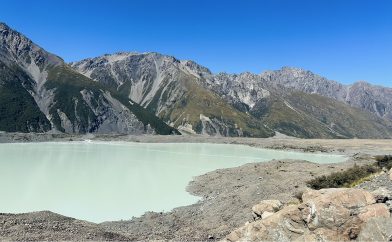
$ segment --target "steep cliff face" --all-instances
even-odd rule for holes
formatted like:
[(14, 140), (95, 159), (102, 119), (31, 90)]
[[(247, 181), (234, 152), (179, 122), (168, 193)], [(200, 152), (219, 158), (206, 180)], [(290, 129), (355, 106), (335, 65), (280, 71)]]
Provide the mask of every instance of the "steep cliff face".
[[(111, 132), (120, 133), (154, 133), (169, 134), (176, 131), (129, 99), (118, 98), (116, 91), (110, 90), (73, 70), (60, 58), (44, 50), (23, 35), (13, 30), (4, 24), (0, 24), (0, 59), (2, 66), (1, 77), (3, 85), (1, 87), (1, 98), (7, 100), (2, 103), (1, 116), (11, 116), (18, 121), (18, 126), (9, 127), (10, 121), (5, 119), (0, 120), (4, 131), (40, 132), (52, 130), (70, 133), (98, 132), (105, 133)], [(13, 90), (17, 95), (9, 97)], [(17, 114), (18, 112), (24, 113), (20, 118)]]

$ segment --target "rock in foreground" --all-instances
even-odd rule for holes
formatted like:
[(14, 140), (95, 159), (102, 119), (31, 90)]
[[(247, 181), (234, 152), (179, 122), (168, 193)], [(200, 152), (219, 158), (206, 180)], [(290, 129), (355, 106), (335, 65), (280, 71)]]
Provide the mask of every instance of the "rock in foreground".
[[(377, 203), (373, 195), (366, 191), (358, 189), (338, 188), (340, 189), (323, 189), (318, 191), (312, 190), (305, 192), (302, 197), (303, 202), (296, 205), (288, 205), (281, 210), (266, 218), (245, 225), (229, 234), (224, 241), (345, 241), (357, 239), (361, 241), (380, 240), (389, 241), (392, 237), (392, 226), (386, 226), (392, 223), (388, 207), (383, 203)], [(370, 229), (377, 224), (383, 224), (376, 230)]]

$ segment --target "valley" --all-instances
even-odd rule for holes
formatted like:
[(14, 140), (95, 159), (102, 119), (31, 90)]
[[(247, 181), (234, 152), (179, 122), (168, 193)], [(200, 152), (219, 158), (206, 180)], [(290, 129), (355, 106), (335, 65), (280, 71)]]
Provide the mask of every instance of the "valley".
[[(238, 74), (213, 73), (207, 68), (189, 60), (179, 60), (174, 57), (153, 52), (144, 53), (122, 52), (82, 60), (78, 62), (66, 63), (58, 56), (48, 52), (20, 33), (1, 22), (0, 27), (0, 64), (3, 68), (0, 72), (0, 98), (4, 104), (0, 110), (0, 129), (7, 132), (56, 132), (72, 134), (159, 134), (163, 135), (178, 134), (198, 134), (229, 137), (255, 137), (264, 138), (274, 136), (276, 132), (299, 138), (392, 138), (392, 120), (391, 111), (392, 89), (363, 82), (358, 82), (351, 85), (344, 85), (299, 68), (287, 67), (277, 70), (255, 74), (247, 72)], [(19, 116), (20, 110), (29, 110)]]

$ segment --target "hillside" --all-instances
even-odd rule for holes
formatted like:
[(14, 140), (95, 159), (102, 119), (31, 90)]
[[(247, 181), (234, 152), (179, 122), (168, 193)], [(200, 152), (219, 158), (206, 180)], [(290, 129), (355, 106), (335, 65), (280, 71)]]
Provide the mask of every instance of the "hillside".
[[(82, 74), (108, 87), (118, 89), (122, 95), (129, 97), (167, 122), (184, 133), (193, 133), (230, 136), (245, 136), (262, 137), (271, 136), (273, 131), (296, 137), (307, 138), (387, 138), (392, 137), (392, 125), (386, 110), (382, 116), (369, 109), (350, 104), (346, 99), (348, 87), (318, 76), (312, 73), (293, 68), (284, 68), (278, 71), (264, 73), (259, 75), (250, 73), (232, 74), (223, 73), (213, 74), (209, 69), (191, 61), (182, 61), (170, 56), (163, 55), (156, 53), (130, 53), (123, 52), (84, 60), (70, 64), (73, 68)], [(356, 98), (361, 100), (361, 94), (356, 95), (350, 94), (352, 99)], [(389, 102), (385, 100), (382, 105), (388, 106)], [(389, 89), (385, 88), (384, 92), (388, 94)]]
[(127, 133), (138, 134), (149, 133), (166, 134), (179, 133), (154, 115), (134, 103), (131, 99), (120, 97), (116, 90), (108, 89), (71, 69), (62, 59), (46, 51), (21, 34), (13, 30), (4, 24), (0, 24), (0, 60), (2, 68), (0, 74), (1, 79), (0, 94), (1, 103), (0, 116), (5, 118), (0, 119), (0, 125), (2, 131), (15, 132), (43, 132), (51, 130), (56, 132), (77, 133)]

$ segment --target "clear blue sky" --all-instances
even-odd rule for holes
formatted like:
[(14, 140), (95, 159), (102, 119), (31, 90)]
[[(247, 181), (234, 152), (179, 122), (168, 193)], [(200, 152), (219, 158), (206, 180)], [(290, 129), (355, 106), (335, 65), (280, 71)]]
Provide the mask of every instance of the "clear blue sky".
[(82, 0), (66, 0), (20, 1), (5, 1), (1, 2), (0, 20), (21, 32), (46, 49), (61, 56), (67, 61), (73, 61), (119, 51), (135, 51), (139, 52), (152, 51), (172, 55), (180, 59), (192, 59), (216, 72), (224, 71), (234, 73), (249, 71), (257, 73), (271, 69), (278, 69), (283, 66), (292, 66), (305, 68), (329, 78), (345, 83), (364, 80), (377, 84), (392, 86), (392, 0), (272, 0), (268, 1), (258, 0), (217, 1), (211, 0), (141, 0), (137, 1), (127, 0), (94, 1)]

